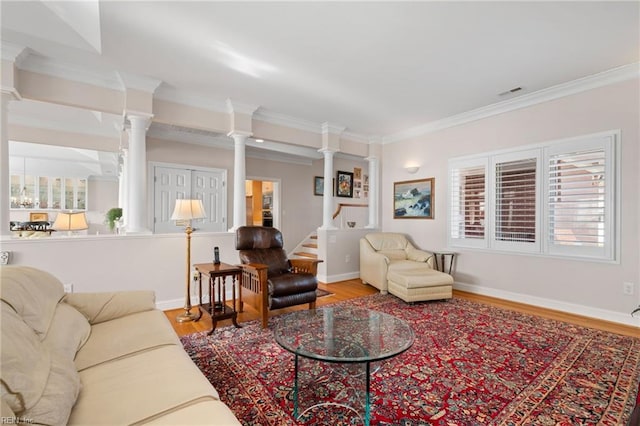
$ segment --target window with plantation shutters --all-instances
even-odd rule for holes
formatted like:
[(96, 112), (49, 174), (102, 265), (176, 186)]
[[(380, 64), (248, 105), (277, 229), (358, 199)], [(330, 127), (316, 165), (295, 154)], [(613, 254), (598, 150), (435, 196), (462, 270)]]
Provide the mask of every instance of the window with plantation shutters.
[(528, 242), (535, 242), (536, 224), (536, 168), (537, 158), (528, 158), (520, 160), (504, 162), (496, 164), (495, 179), (495, 233), (494, 238), (499, 241)]
[(450, 235), (452, 239), (458, 240), (460, 245), (479, 246), (485, 245), (486, 232), (485, 227), (486, 185), (486, 161), (477, 162), (453, 164), (451, 168), (450, 179), (451, 196)]
[(491, 250), (517, 252), (602, 260), (615, 260), (616, 220), (619, 186), (616, 177), (616, 145), (620, 134), (614, 131), (508, 150), (449, 160), (450, 205), (449, 226), (449, 241), (452, 246), (485, 248)]
[(613, 203), (614, 177), (611, 171), (613, 162), (613, 135), (585, 139), (580, 143), (576, 142), (565, 146), (550, 147), (546, 159), (548, 168), (547, 185), (547, 246), (551, 253), (578, 255), (588, 257), (611, 258), (613, 252), (612, 241), (615, 230), (613, 217), (614, 207)]

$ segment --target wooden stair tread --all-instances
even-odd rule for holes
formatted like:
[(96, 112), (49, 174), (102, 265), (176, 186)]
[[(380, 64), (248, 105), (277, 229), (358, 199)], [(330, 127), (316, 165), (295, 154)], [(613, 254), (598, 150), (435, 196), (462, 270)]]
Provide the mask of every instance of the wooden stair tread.
[(317, 259), (317, 255), (315, 254), (304, 252), (295, 252), (294, 255), (302, 257), (313, 258), (313, 259)]
[(317, 249), (318, 247), (319, 246), (315, 243), (306, 243), (301, 246), (309, 248), (313, 248)]
[(313, 239), (317, 239), (318, 238), (317, 235), (311, 235), (310, 238)]

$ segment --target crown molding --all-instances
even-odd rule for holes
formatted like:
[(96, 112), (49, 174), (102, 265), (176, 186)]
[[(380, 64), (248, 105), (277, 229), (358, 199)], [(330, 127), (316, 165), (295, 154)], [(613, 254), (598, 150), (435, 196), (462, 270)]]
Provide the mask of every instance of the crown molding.
[(242, 103), (233, 101), (228, 97), (225, 103), (228, 114), (237, 113), (249, 115), (253, 115), (255, 111), (259, 108), (259, 105), (255, 105)]
[(9, 113), (9, 124), (19, 126), (48, 130), (58, 131), (70, 133), (111, 138), (116, 138), (119, 136), (119, 132), (117, 128), (112, 129), (106, 129), (93, 126), (79, 127), (77, 123), (67, 124), (57, 121), (49, 121), (41, 119), (35, 119), (31, 117)]
[(163, 81), (161, 80), (145, 76), (121, 71), (117, 71), (116, 74), (121, 81), (123, 89), (129, 89), (138, 90), (149, 93), (153, 94)]
[(321, 125), (323, 124), (287, 115), (266, 110), (261, 107), (254, 114), (253, 118), (257, 120), (276, 125), (293, 128), (317, 134), (322, 134)]
[(10, 42), (2, 41), (0, 47), (1, 59), (7, 61), (13, 62), (18, 69), (24, 61), (30, 54), (30, 52), (28, 48), (11, 43)]
[(321, 124), (322, 134), (332, 134), (341, 135), (344, 131), (346, 128), (345, 126), (337, 125), (330, 124), (329, 122), (325, 122)]
[[(151, 127), (147, 136), (152, 138), (202, 146), (213, 148), (218, 148), (232, 151), (235, 149), (233, 140), (229, 137), (218, 133), (204, 130), (199, 130), (173, 125), (168, 125), (155, 123)], [(293, 153), (284, 148), (273, 151), (265, 150), (263, 145), (249, 140), (248, 139), (245, 153), (247, 157), (252, 158), (269, 160), (302, 165), (311, 165), (314, 158), (304, 158), (305, 154), (309, 156), (308, 152), (303, 153), (302, 151)], [(278, 143), (274, 143), (273, 148), (277, 148)], [(266, 145), (271, 142), (265, 141)]]
[(37, 73), (44, 74), (63, 79), (88, 84), (119, 91), (123, 91), (123, 86), (121, 81), (116, 72), (100, 71), (87, 70), (78, 66), (53, 60), (36, 54), (29, 54), (22, 62), (19, 67), (20, 69)]
[(360, 134), (352, 132), (344, 131), (341, 135), (342, 138), (348, 139), (359, 143), (368, 144), (370, 143), (370, 137)]
[(383, 145), (421, 136), (422, 135), (508, 112), (564, 97), (592, 89), (640, 77), (640, 61), (575, 80), (560, 84), (508, 100), (469, 111), (409, 129), (383, 138)]
[(226, 101), (222, 101), (190, 93), (181, 92), (172, 87), (162, 84), (156, 91), (153, 98), (157, 99), (203, 109), (211, 110), (222, 113), (228, 113)]

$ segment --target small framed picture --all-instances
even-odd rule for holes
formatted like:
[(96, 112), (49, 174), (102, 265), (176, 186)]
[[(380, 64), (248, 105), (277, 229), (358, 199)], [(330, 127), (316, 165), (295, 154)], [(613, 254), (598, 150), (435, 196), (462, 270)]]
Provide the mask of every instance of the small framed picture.
[(352, 172), (338, 171), (337, 174), (337, 180), (336, 195), (339, 197), (344, 197), (353, 198), (353, 191), (354, 175)]
[(324, 177), (319, 176), (315, 176), (314, 178), (313, 187), (314, 195), (317, 196), (323, 196), (324, 192)]
[(394, 182), (394, 219), (434, 219), (434, 185), (435, 177), (426, 179), (398, 182)]

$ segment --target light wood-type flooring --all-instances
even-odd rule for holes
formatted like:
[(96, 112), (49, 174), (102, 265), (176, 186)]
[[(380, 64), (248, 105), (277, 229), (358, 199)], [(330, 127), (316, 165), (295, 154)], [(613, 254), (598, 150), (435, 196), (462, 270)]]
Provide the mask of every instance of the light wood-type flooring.
[[(640, 337), (640, 328), (576, 315), (562, 312), (475, 294), (454, 290), (454, 298), (460, 298), (496, 306), (533, 315), (567, 322), (629, 336)], [(341, 282), (329, 284), (319, 284), (320, 288), (329, 291), (334, 295), (318, 298), (317, 307), (332, 303), (378, 293), (377, 289), (369, 285), (363, 284), (358, 278)], [(176, 323), (175, 317), (184, 310), (182, 309), (164, 311), (179, 336), (212, 329), (212, 323), (210, 317), (205, 313), (199, 322)], [(250, 307), (245, 304), (245, 311), (237, 316), (240, 323), (258, 319), (258, 313)], [(299, 306), (272, 311), (271, 315), (302, 309), (307, 309), (307, 304)], [(217, 327), (231, 325), (231, 320), (218, 321)]]

